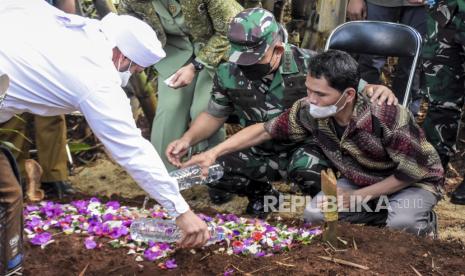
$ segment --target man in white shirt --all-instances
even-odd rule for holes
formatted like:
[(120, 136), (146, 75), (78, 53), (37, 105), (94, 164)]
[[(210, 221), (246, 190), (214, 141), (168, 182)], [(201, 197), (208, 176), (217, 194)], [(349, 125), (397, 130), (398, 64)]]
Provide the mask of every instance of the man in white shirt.
[(27, 112), (44, 116), (49, 116), (78, 111), (82, 112), (94, 133), (102, 142), (117, 162), (124, 167), (143, 189), (165, 207), (170, 215), (176, 218), (176, 222), (184, 234), (179, 243), (181, 247), (191, 247), (203, 245), (210, 237), (206, 224), (192, 212), (180, 193), (176, 181), (170, 177), (159, 156), (150, 143), (143, 138), (132, 117), (129, 101), (120, 87), (126, 85), (130, 75), (156, 63), (165, 55), (154, 31), (143, 22), (133, 17), (110, 14), (99, 21), (65, 13), (49, 5), (44, 0), (0, 0), (0, 35), (3, 39), (0, 45), (0, 75), (8, 74), (10, 78), (10, 86), (3, 102), (0, 106), (0, 123), (6, 121), (16, 114)]

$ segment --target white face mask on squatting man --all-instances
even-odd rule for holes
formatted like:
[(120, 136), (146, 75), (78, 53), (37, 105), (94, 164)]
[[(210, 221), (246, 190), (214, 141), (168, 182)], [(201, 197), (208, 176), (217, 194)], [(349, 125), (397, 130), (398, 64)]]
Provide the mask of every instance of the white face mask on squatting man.
[(311, 103), (309, 103), (309, 112), (313, 118), (320, 119), (327, 118), (333, 116), (338, 112), (344, 108), (347, 102), (346, 102), (338, 109), (337, 105), (344, 96), (346, 92), (347, 91), (344, 91), (336, 103), (328, 106), (318, 106)]

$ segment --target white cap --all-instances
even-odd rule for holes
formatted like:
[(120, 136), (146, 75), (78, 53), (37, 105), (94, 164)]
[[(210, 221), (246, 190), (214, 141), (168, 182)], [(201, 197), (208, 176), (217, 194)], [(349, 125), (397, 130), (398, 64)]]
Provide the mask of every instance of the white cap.
[(2, 75), (0, 75), (0, 99), (5, 94), (7, 89), (8, 89), (9, 85), (9, 79), (8, 75), (4, 74)]
[(101, 21), (101, 28), (107, 37), (112, 40), (121, 52), (128, 58), (137, 64), (143, 67), (148, 67), (158, 62), (158, 61), (166, 56), (161, 44), (156, 35), (155, 31), (146, 23), (132, 16), (126, 15), (118, 15), (114, 13), (108, 13)]

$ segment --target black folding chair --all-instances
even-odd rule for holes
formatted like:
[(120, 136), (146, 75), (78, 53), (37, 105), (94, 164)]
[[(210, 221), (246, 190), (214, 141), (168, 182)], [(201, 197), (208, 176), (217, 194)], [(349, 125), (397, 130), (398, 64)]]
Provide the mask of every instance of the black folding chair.
[(374, 21), (352, 21), (343, 24), (335, 28), (330, 35), (326, 44), (325, 50), (332, 49), (342, 50), (350, 53), (400, 57), (412, 57), (413, 61), (411, 67), (402, 105), (406, 107), (409, 102), (410, 92), (422, 44), (422, 39), (420, 34), (412, 27), (402, 24), (388, 22)]

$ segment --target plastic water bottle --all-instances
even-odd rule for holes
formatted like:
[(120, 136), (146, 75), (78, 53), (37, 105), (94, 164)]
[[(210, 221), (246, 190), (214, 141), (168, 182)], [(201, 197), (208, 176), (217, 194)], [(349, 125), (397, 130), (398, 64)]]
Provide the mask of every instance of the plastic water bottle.
[(218, 180), (223, 177), (224, 171), (222, 166), (218, 164), (215, 164), (209, 167), (209, 172), (208, 177), (202, 179), (202, 171), (200, 165), (195, 165), (185, 168), (176, 170), (171, 172), (170, 176), (176, 179), (178, 183), (180, 190), (187, 189), (194, 185), (210, 183), (214, 181)]
[[(146, 218), (141, 218), (133, 221), (130, 227), (130, 234), (132, 239), (136, 241), (153, 242), (165, 242), (170, 243), (178, 241), (181, 238), (182, 234), (178, 228), (174, 220), (169, 220)], [(215, 243), (224, 239), (224, 229), (221, 227), (217, 227), (213, 222), (206, 222), (210, 233), (210, 238), (206, 245)]]
[[(169, 175), (175, 179), (178, 183), (180, 191), (187, 189), (195, 185), (202, 184), (210, 183), (217, 180), (221, 179), (223, 177), (224, 171), (222, 166), (218, 164), (215, 164), (209, 167), (209, 173), (206, 178), (202, 178), (202, 172), (200, 166), (196, 165), (191, 166), (186, 168), (176, 170), (171, 172)], [(147, 204), (151, 197), (146, 196), (141, 209), (145, 209)]]

